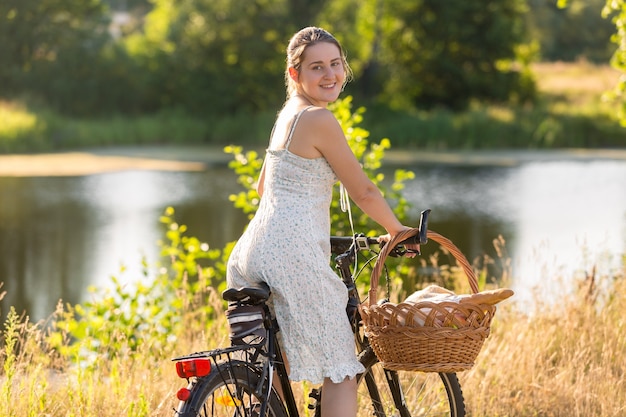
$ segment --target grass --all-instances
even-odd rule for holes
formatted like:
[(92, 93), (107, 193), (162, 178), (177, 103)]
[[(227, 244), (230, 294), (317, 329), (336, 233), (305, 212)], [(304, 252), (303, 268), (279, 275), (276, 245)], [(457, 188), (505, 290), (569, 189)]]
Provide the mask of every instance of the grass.
[[(553, 417), (617, 416), (626, 414), (626, 356), (626, 325), (623, 313), (626, 309), (626, 299), (620, 295), (626, 291), (626, 257), (623, 268), (610, 276), (596, 276), (592, 270), (578, 285), (578, 289), (558, 300), (544, 301), (538, 296), (536, 306), (517, 305), (514, 298), (500, 305), (492, 326), (491, 335), (486, 341), (474, 367), (469, 371), (459, 374), (469, 415), (489, 417)], [(197, 313), (209, 304), (218, 312), (224, 307), (216, 291), (209, 288), (202, 298), (179, 293), (180, 299), (192, 301), (181, 310), (184, 326), (176, 341), (159, 350), (151, 349), (151, 340), (143, 340), (136, 350), (121, 349), (113, 355), (97, 355), (90, 363), (60, 356), (59, 349), (50, 348), (49, 321), (35, 324), (11, 311), (5, 320), (0, 355), (0, 416), (100, 416), (104, 415), (157, 416), (171, 415), (176, 403), (175, 392), (187, 384), (176, 376), (170, 358), (176, 355), (228, 344), (225, 316), (219, 313), (213, 321)], [(297, 384), (295, 390), (304, 413), (308, 386)], [(65, 313), (61, 305), (50, 321), (60, 321)], [(62, 344), (70, 345), (69, 337)]]
[[(624, 131), (617, 118), (618, 104), (604, 100), (605, 93), (617, 85), (619, 73), (606, 65), (601, 66), (581, 62), (577, 63), (542, 63), (534, 65), (533, 70), (537, 80), (539, 98), (535, 104), (504, 105), (473, 103), (467, 111), (455, 113), (443, 109), (394, 111), (375, 104), (368, 105), (363, 125), (376, 138), (389, 137), (395, 147), (436, 150), (445, 149), (511, 149), (577, 147), (615, 147), (624, 145)], [(0, 100), (0, 153), (40, 152), (114, 145), (157, 144), (197, 144), (207, 143), (223, 145), (236, 141), (240, 145), (265, 145), (274, 117), (273, 111), (257, 115), (235, 114), (227, 118), (207, 117), (203, 118), (193, 117), (175, 110), (134, 117), (122, 115), (93, 119), (78, 119), (62, 116), (42, 106), (30, 106), (20, 102)]]
[[(626, 288), (624, 270), (618, 275), (611, 277), (596, 277), (589, 275), (576, 295), (537, 306), (530, 314), (522, 314), (511, 305), (500, 310), (492, 334), (484, 346), (475, 368), (463, 375), (462, 385), (473, 416), (617, 416), (626, 414), (626, 359), (623, 354), (626, 348), (624, 312), (626, 308), (626, 301), (621, 295)], [(610, 290), (601, 298), (597, 288), (603, 280), (611, 280)]]
[(116, 115), (107, 117), (87, 119), (80, 119), (63, 116), (41, 106), (33, 107), (18, 101), (7, 102), (0, 99), (0, 153), (33, 153), (112, 146), (156, 144), (200, 144), (204, 143), (229, 144), (235, 137), (240, 144), (265, 142), (274, 117), (270, 114), (250, 115), (246, 114), (234, 115), (230, 118), (203, 118), (193, 117), (175, 110), (165, 110), (158, 113), (135, 116)]
[(616, 87), (620, 77), (620, 72), (607, 65), (596, 65), (582, 61), (575, 64), (559, 62), (553, 63), (537, 63), (533, 65), (532, 69), (537, 78), (539, 91), (552, 95), (554, 103), (570, 103), (576, 105), (572, 112), (580, 111), (587, 112), (594, 108), (598, 112), (610, 112), (612, 108), (608, 100), (603, 99), (604, 93)]
[(47, 148), (44, 137), (44, 129), (39, 116), (22, 105), (15, 103), (0, 101), (0, 153), (8, 151), (24, 151), (28, 149), (39, 149), (43, 150)]

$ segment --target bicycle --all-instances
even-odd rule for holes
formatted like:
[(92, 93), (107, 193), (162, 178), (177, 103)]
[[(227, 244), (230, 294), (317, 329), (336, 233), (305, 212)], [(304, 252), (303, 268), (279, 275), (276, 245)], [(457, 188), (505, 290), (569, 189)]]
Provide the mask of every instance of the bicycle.
[[(223, 297), (229, 304), (227, 314), (231, 331), (231, 346), (173, 358), (179, 376), (187, 380), (188, 385), (178, 391), (177, 396), (180, 401), (174, 415), (181, 417), (199, 416), (232, 417), (296, 417), (300, 415), (276, 336), (278, 325), (266, 303), (271, 291), (266, 285), (252, 288), (230, 289), (224, 291)], [(383, 369), (372, 349), (363, 330), (358, 309), (361, 300), (355, 282), (363, 268), (353, 274), (351, 269), (359, 252), (372, 251), (374, 260), (377, 254), (371, 247), (378, 244), (377, 239), (357, 235), (350, 237), (331, 236), (331, 245), (339, 275), (348, 289), (349, 301), (346, 309), (353, 329), (358, 358), (367, 370), (358, 376), (359, 415), (372, 415), (376, 417), (416, 417), (439, 416), (462, 417), (466, 414), (461, 386), (455, 373), (428, 373), (395, 371)], [(407, 253), (404, 243), (426, 243), (427, 217), (430, 210), (425, 210), (421, 215), (418, 235), (410, 242), (406, 240), (392, 250), (390, 256), (402, 256)], [(308, 396), (313, 400), (308, 406), (316, 417), (320, 417), (321, 388), (314, 388)], [(364, 408), (368, 409), (367, 414), (361, 412)], [(273, 381), (276, 374), (278, 381)]]

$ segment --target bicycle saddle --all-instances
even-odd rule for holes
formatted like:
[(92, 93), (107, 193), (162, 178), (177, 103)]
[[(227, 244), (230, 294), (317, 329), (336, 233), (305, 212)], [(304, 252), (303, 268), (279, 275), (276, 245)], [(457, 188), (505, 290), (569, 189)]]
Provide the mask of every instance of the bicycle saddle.
[(266, 301), (269, 297), (271, 292), (266, 283), (259, 283), (259, 287), (243, 287), (238, 289), (234, 288), (226, 289), (222, 294), (223, 299), (229, 302), (247, 301), (251, 304), (257, 304)]

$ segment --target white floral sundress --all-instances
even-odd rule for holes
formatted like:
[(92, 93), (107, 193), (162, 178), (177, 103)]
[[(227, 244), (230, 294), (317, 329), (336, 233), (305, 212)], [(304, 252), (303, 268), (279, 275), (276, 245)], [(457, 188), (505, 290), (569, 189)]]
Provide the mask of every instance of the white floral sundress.
[(279, 337), (290, 367), (290, 379), (294, 381), (306, 380), (318, 385), (327, 377), (336, 383), (365, 371), (356, 358), (354, 340), (345, 309), (348, 297), (346, 287), (330, 266), (330, 207), (333, 186), (337, 181), (335, 173), (324, 158), (307, 159), (291, 153), (288, 148), (296, 125), (305, 108), (297, 114), (292, 124), (284, 149), (266, 151), (264, 192), (257, 212), (231, 253), (227, 269), (227, 285), (232, 288), (254, 285), (261, 281), (269, 285), (272, 291), (271, 302), (280, 328)]

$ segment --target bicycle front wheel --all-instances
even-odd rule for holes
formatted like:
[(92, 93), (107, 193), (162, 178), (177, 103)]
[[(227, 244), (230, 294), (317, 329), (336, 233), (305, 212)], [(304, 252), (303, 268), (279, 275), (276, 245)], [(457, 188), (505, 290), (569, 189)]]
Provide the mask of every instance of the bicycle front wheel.
[(359, 377), (358, 399), (359, 403), (359, 417), (373, 416), (383, 417), (465, 417), (465, 407), (461, 389), (456, 373), (433, 373), (390, 371), (383, 368), (370, 347), (361, 354), (360, 359), (367, 371)]
[[(189, 388), (191, 394), (188, 400), (180, 402), (176, 412), (176, 417), (231, 417), (235, 416), (242, 417), (259, 417), (261, 405), (264, 401), (262, 397), (262, 387), (266, 387), (268, 382), (261, 377), (256, 371), (243, 362), (230, 361), (221, 363), (207, 376), (191, 381)], [(272, 389), (266, 402), (268, 412), (263, 416), (272, 417), (286, 417), (286, 412), (284, 406), (276, 392)]]

